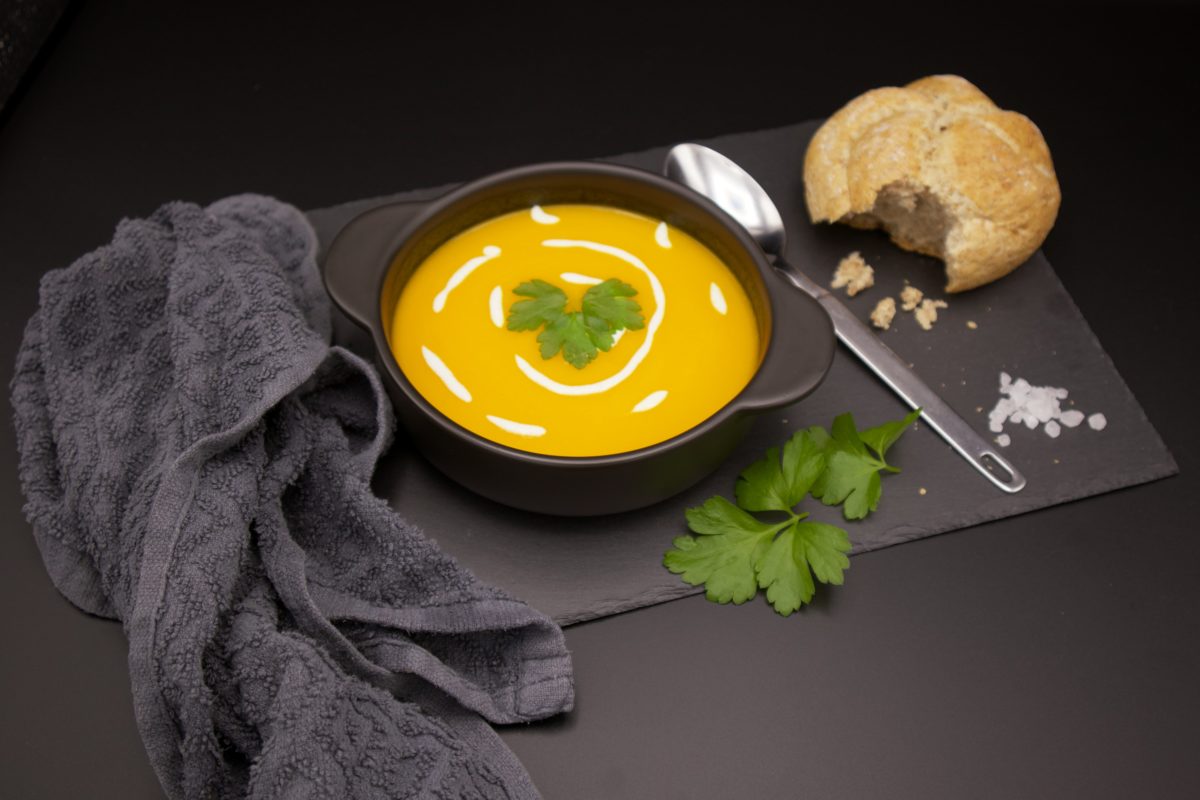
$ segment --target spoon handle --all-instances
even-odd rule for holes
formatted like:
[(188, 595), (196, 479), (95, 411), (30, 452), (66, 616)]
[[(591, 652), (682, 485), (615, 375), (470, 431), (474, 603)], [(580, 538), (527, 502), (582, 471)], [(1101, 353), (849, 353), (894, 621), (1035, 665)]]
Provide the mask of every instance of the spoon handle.
[(849, 349), (912, 408), (922, 408), (922, 416), (935, 431), (974, 467), (1000, 489), (1010, 493), (1018, 492), (1027, 484), (1024, 476), (920, 378), (916, 373), (869, 328), (829, 291), (779, 259), (775, 265), (793, 284), (816, 299), (832, 318), (836, 335)]

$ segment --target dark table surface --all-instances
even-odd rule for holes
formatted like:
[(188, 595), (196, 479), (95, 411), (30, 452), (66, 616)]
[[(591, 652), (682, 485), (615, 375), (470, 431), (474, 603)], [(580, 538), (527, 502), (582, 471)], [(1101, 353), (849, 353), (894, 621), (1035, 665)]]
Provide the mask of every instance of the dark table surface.
[[(43, 273), (108, 240), (116, 221), (178, 197), (203, 202), (250, 189), (308, 208), (472, 177), (523, 162), (602, 155), (824, 116), (864, 89), (954, 71), (1039, 123), (1053, 151), (1065, 202), (1044, 251), (1180, 464), (1175, 478), (855, 558), (845, 584), (796, 617), (780, 619), (762, 602), (726, 608), (695, 597), (570, 628), (579, 704), (568, 717), (503, 733), (547, 798), (906, 797), (1191, 797), (1200, 778), (1200, 538), (1200, 482), (1195, 381), (1196, 269), (1195, 12), (1182, 8), (1000, 9), (980, 19), (907, 7), (882, 16), (851, 6), (824, 17), (742, 1), (709, 13), (700, 5), (544, 4), (479, 11), (443, 4), (326, 4), (93, 2), (74, 5), (0, 116), (0, 324), (6, 377)], [(11, 425), (4, 425), (0, 445), (0, 797), (161, 797), (135, 729), (121, 627), (79, 613), (56, 593), (43, 569), (22, 511)]]

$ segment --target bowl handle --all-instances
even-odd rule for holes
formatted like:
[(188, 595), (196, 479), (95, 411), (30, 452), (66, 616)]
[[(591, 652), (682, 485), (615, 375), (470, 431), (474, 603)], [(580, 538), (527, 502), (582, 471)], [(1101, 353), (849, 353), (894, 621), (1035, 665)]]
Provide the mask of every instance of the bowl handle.
[(345, 225), (328, 248), (321, 269), (326, 290), (333, 302), (356, 324), (369, 330), (379, 315), (379, 296), (383, 274), (386, 270), (400, 230), (429, 204), (424, 202), (399, 202), (377, 207), (361, 214)]
[(737, 402), (746, 411), (759, 411), (786, 406), (798, 401), (816, 389), (827, 375), (833, 359), (836, 343), (832, 321), (820, 303), (791, 283), (781, 272), (786, 266), (778, 263), (771, 271), (768, 292), (771, 299), (773, 332), (771, 342), (756, 375)]

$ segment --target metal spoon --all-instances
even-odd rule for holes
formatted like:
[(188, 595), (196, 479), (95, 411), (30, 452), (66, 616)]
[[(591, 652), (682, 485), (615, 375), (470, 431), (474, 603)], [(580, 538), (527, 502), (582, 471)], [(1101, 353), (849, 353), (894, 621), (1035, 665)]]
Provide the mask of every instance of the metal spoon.
[(927, 423), (961, 455), (995, 485), (1006, 492), (1016, 493), (1026, 486), (1025, 478), (922, 380), (856, 316), (828, 291), (785, 262), (786, 234), (781, 216), (765, 190), (739, 165), (716, 151), (701, 145), (688, 143), (675, 146), (668, 153), (664, 167), (666, 176), (706, 196), (743, 225), (768, 255), (773, 257), (775, 266), (796, 286), (818, 300), (832, 318), (836, 335), (845, 345), (912, 408), (920, 408)]

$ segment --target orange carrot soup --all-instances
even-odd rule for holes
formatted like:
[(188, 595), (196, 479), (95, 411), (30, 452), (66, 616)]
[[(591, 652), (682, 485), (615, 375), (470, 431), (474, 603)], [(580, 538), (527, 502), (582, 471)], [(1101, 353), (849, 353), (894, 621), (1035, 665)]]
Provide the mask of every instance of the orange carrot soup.
[(400, 293), (389, 334), (390, 348), (407, 378), (425, 399), (459, 425), (489, 440), (521, 450), (559, 456), (596, 456), (636, 450), (668, 439), (701, 423), (733, 399), (751, 379), (761, 358), (758, 330), (751, 303), (740, 283), (720, 259), (692, 236), (662, 221), (609, 206), (564, 204), (528, 208), (489, 219), (446, 240), (417, 267)]

